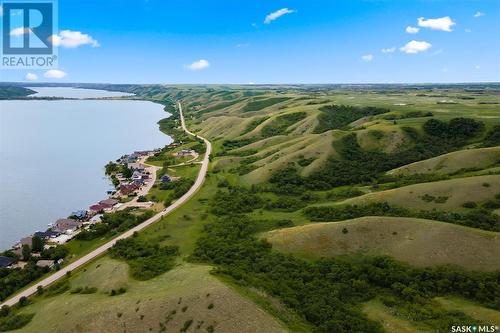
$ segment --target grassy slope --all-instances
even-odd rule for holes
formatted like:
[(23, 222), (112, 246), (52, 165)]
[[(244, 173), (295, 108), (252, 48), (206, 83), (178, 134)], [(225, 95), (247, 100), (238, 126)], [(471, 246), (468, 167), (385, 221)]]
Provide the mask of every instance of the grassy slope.
[(406, 165), (388, 172), (388, 174), (399, 175), (407, 175), (421, 173), (434, 173), (449, 174), (457, 171), (461, 169), (475, 168), (479, 168), (483, 169), (500, 162), (500, 147), (493, 147), (489, 148), (471, 149), (458, 151), (442, 155), (436, 157)]
[[(269, 232), (264, 235), (273, 245), (276, 249), (305, 256), (328, 256), (357, 254), (378, 255), (388, 255), (411, 264), (421, 266), (444, 264), (452, 264), (461, 266), (467, 269), (490, 271), (500, 269), (500, 233), (488, 232), (441, 222), (421, 219), (392, 217), (364, 217), (356, 219), (338, 222), (319, 223), (277, 230)], [(343, 228), (348, 229), (347, 233), (342, 232)]]
[(370, 319), (380, 322), (384, 329), (388, 333), (408, 333), (427, 332), (431, 331), (421, 329), (416, 327), (411, 323), (401, 318), (397, 317), (391, 313), (391, 309), (385, 306), (377, 300), (373, 300), (366, 303), (363, 307), (363, 312), (365, 312)]
[[(496, 194), (500, 193), (500, 175), (486, 175), (474, 177), (459, 178), (435, 182), (417, 184), (389, 190), (371, 193), (344, 201), (345, 204), (362, 204), (370, 202), (377, 202), (386, 201), (391, 204), (416, 209), (431, 209), (461, 211), (466, 209), (462, 207), (462, 203), (470, 201), (479, 202), (494, 198)], [(427, 194), (436, 197), (448, 197), (445, 203), (428, 202), (423, 200), (422, 197)], [(488, 188), (484, 184), (489, 184)]]
[[(194, 320), (190, 332), (200, 323), (203, 331), (212, 324), (216, 332), (232, 332), (236, 329), (245, 332), (285, 332), (279, 323), (246, 299), (214, 277), (209, 274), (210, 267), (197, 265), (183, 264), (169, 272), (149, 281), (142, 282), (130, 280), (124, 272), (127, 265), (107, 258), (103, 258), (95, 262), (71, 282), (72, 285), (96, 286), (99, 290), (96, 294), (83, 295), (66, 293), (55, 297), (45, 298), (23, 310), (28, 313), (36, 311), (35, 317), (21, 332), (137, 332), (158, 331), (161, 327), (160, 322), (166, 327), (166, 332), (178, 332), (187, 320)], [(112, 297), (104, 293), (110, 288), (109, 281), (113, 281), (117, 287), (116, 280), (125, 280), (129, 290), (124, 294)], [(175, 310), (171, 320), (167, 322), (167, 317)], [(213, 303), (213, 309), (207, 308)]]

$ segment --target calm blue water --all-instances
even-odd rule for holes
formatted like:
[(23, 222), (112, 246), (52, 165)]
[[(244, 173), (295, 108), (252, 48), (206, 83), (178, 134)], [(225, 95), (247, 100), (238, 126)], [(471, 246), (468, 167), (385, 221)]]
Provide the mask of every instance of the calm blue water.
[[(132, 151), (159, 148), (171, 142), (171, 138), (159, 132), (157, 121), (168, 116), (161, 105), (143, 101), (75, 100), (43, 101), (43, 100), (0, 101), (0, 249), (8, 248), (22, 237), (29, 235), (37, 230), (45, 230), (48, 224), (59, 218), (68, 216), (72, 211), (83, 209), (107, 196), (105, 192), (111, 188), (109, 181), (104, 175), (104, 164)], [(98, 93), (84, 89), (81, 95), (75, 95), (75, 89), (68, 92), (72, 95), (61, 95), (61, 88), (43, 88), (45, 95), (51, 95), (49, 89), (53, 89), (62, 97), (88, 97), (89, 92), (94, 97), (116, 96), (116, 93), (102, 92)]]

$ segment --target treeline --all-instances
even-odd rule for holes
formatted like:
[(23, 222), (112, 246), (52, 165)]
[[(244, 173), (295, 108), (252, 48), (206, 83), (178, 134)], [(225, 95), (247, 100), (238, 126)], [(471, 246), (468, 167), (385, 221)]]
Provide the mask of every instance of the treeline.
[(425, 268), (414, 268), (385, 257), (345, 258), (331, 258), (309, 262), (291, 256), (273, 252), (269, 243), (255, 238), (254, 234), (258, 229), (256, 223), (247, 217), (239, 215), (231, 215), (205, 225), (204, 236), (199, 238), (192, 256), (192, 260), (211, 263), (218, 266), (217, 273), (230, 277), (239, 284), (263, 290), (272, 296), (278, 298), (287, 306), (300, 314), (320, 332), (383, 332), (381, 325), (369, 319), (360, 310), (361, 304), (375, 297), (382, 297), (385, 304), (406, 314), (410, 318), (438, 331), (447, 331), (450, 325), (455, 324), (457, 318), (474, 321), (461, 313), (447, 311), (431, 300), (435, 297), (452, 294), (473, 300), (491, 308), (500, 309), (500, 287), (498, 283), (500, 273), (474, 273), (451, 267)]
[(157, 244), (152, 244), (146, 240), (141, 240), (135, 234), (134, 237), (120, 240), (116, 242), (114, 246), (109, 251), (110, 256), (113, 258), (126, 261), (129, 264), (131, 276), (138, 280), (147, 280), (157, 276), (171, 269), (174, 265), (174, 259), (179, 253), (177, 246), (165, 246), (161, 247)]
[(261, 131), (261, 137), (266, 138), (279, 135), (284, 135), (289, 127), (301, 120), (303, 120), (306, 116), (306, 112), (296, 112), (294, 113), (285, 114), (277, 117), (268, 124), (263, 127)]
[(23, 287), (42, 276), (44, 274), (50, 270), (47, 268), (41, 268), (36, 266), (35, 262), (30, 262), (23, 268), (9, 268), (11, 269), (4, 268), (0, 268), (0, 301), (4, 300), (18, 290)]
[(312, 221), (321, 222), (339, 221), (356, 218), (364, 216), (383, 216), (406, 217), (413, 217), (440, 221), (493, 231), (500, 231), (500, 219), (490, 210), (483, 208), (477, 208), (463, 214), (452, 212), (433, 210), (414, 210), (390, 205), (386, 202), (380, 203), (372, 203), (364, 205), (348, 205), (326, 206), (318, 206), (308, 207), (304, 209), (305, 216)]
[(319, 109), (321, 112), (318, 116), (318, 124), (313, 132), (318, 133), (322, 133), (334, 129), (342, 129), (354, 121), (367, 116), (371, 116), (386, 113), (390, 111), (389, 109), (373, 107), (359, 107), (344, 105), (327, 105), (329, 106), (324, 106)]
[(402, 128), (405, 132), (415, 143), (411, 148), (390, 154), (376, 151), (365, 151), (358, 145), (356, 134), (352, 133), (343, 137), (337, 150), (342, 159), (330, 158), (324, 167), (303, 180), (303, 184), (312, 189), (326, 189), (339, 186), (371, 182), (378, 178), (385, 177), (384, 173), (394, 168), (455, 150), (466, 144), (468, 140), (475, 137), (484, 127), (483, 123), (467, 118), (456, 118), (447, 123), (433, 119), (428, 120), (423, 127), (425, 135), (419, 134), (415, 129), (408, 127)]

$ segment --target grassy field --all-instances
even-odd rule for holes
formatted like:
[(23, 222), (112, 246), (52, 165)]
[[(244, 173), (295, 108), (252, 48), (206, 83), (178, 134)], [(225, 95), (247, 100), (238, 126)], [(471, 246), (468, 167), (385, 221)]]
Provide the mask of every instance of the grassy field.
[(387, 255), (408, 263), (419, 266), (428, 266), (446, 264), (458, 265), (466, 269), (485, 271), (491, 271), (500, 269), (500, 237), (499, 233), (489, 232), (430, 220), (394, 217), (364, 217), (356, 219), (338, 222), (318, 223), (271, 231), (263, 235), (276, 249), (284, 252), (297, 254), (309, 258), (313, 257), (347, 255)]
[[(125, 264), (107, 258), (103, 258), (87, 266), (87, 271), (82, 271), (70, 281), (71, 287), (84, 285), (99, 288), (95, 294), (71, 294), (67, 292), (58, 296), (42, 298), (34, 304), (23, 309), (25, 313), (37, 313), (32, 321), (20, 331), (25, 332), (159, 332), (178, 332), (192, 320), (188, 332), (205, 331), (212, 325), (215, 332), (281, 332), (286, 331), (277, 321), (229, 287), (210, 275), (210, 267), (197, 265), (181, 264), (171, 271), (157, 278), (144, 282), (134, 281), (127, 277)], [(107, 295), (108, 288), (127, 285), (127, 292), (118, 296)]]
[(378, 322), (382, 325), (384, 330), (388, 333), (409, 333), (428, 332), (432, 332), (428, 330), (417, 328), (413, 323), (400, 318), (391, 313), (391, 309), (385, 306), (380, 302), (376, 300), (371, 301), (366, 303), (363, 307), (363, 311), (369, 318), (374, 320)]
[(453, 311), (461, 311), (465, 313), (471, 317), (485, 323), (489, 323), (495, 325), (500, 325), (500, 311), (489, 309), (460, 298), (449, 296), (451, 297), (439, 297), (435, 299), (440, 305), (446, 309)]
[(388, 174), (397, 175), (425, 174), (430, 173), (450, 174), (458, 171), (462, 169), (485, 169), (500, 163), (500, 147), (492, 147), (488, 148), (472, 149), (457, 151), (414, 163), (389, 171)]
[[(373, 202), (381, 202), (385, 201), (396, 206), (401, 206), (414, 209), (432, 209), (452, 211), (464, 211), (462, 204), (466, 202), (473, 202), (480, 203), (493, 198), (500, 193), (500, 175), (486, 175), (474, 177), (459, 178), (441, 181), (411, 185), (389, 190), (371, 193), (344, 201), (345, 204), (363, 204)], [(441, 196), (442, 200), (437, 199)], [(432, 197), (436, 198), (431, 201)]]

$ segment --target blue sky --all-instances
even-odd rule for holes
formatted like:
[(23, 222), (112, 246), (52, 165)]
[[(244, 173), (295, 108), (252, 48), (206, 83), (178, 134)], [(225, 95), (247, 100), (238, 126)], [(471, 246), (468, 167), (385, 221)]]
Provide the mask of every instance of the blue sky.
[(89, 0), (83, 1), (59, 0), (59, 34), (56, 38), (59, 49), (59, 70), (48, 73), (42, 70), (2, 70), (1, 81), (23, 81), (29, 79), (40, 82), (185, 83), (344, 83), (456, 82), (500, 81), (500, 46), (498, 35), (500, 28), (500, 0), (483, 1), (435, 0), (431, 1), (389, 0), (342, 1), (334, 0), (285, 1), (195, 0), (157, 0), (137, 1), (115, 0), (102, 1)]

